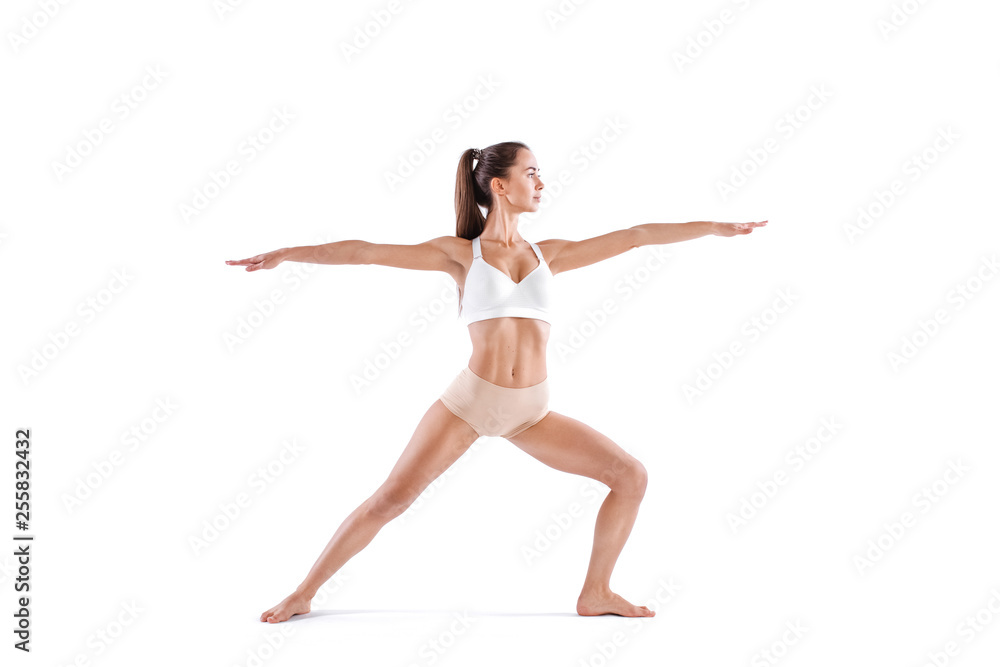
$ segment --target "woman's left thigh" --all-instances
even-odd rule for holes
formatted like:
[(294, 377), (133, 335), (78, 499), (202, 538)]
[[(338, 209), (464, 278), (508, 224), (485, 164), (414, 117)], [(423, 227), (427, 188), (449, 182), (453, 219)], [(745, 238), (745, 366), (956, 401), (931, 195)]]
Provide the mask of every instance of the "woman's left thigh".
[(595, 479), (620, 492), (642, 494), (646, 488), (647, 474), (644, 465), (608, 437), (580, 421), (550, 410), (544, 418), (524, 431), (507, 439), (526, 453), (549, 466), (568, 473), (581, 475)]

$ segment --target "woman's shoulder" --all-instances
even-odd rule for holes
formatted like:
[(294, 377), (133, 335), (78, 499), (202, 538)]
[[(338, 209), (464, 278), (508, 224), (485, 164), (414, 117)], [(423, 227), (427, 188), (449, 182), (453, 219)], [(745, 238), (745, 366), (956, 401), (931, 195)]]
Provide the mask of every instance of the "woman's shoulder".
[(472, 241), (458, 236), (450, 235), (430, 239), (427, 243), (437, 248), (448, 256), (454, 262), (460, 265), (466, 266), (471, 263), (472, 256), (471, 249)]

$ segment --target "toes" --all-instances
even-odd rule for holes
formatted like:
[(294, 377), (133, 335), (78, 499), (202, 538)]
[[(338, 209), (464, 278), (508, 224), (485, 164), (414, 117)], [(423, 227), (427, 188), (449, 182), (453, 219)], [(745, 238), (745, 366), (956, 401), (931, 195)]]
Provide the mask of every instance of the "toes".
[(636, 608), (638, 615), (643, 616), (652, 616), (655, 614), (647, 606), (643, 605), (641, 606), (637, 606)]
[(260, 618), (261, 622), (278, 622), (273, 620), (271, 620), (276, 618), (278, 610), (278, 607), (275, 607), (268, 610), (262, 614)]

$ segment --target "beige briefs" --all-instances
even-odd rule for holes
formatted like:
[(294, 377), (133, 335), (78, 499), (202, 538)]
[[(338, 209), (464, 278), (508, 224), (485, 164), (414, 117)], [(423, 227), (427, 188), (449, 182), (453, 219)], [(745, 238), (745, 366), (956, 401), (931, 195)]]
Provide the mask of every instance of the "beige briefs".
[(491, 383), (475, 374), (466, 366), (445, 390), (440, 399), (449, 410), (467, 422), (481, 436), (513, 437), (537, 423), (548, 413), (549, 387), (547, 378), (538, 384), (521, 388), (505, 387)]

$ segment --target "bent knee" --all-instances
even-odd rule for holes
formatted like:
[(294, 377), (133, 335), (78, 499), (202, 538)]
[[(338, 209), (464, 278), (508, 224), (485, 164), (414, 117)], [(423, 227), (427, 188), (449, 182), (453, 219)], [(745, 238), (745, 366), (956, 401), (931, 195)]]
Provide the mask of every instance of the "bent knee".
[(644, 465), (636, 459), (632, 458), (619, 466), (616, 474), (609, 487), (617, 493), (632, 497), (643, 498), (648, 482), (648, 474)]

